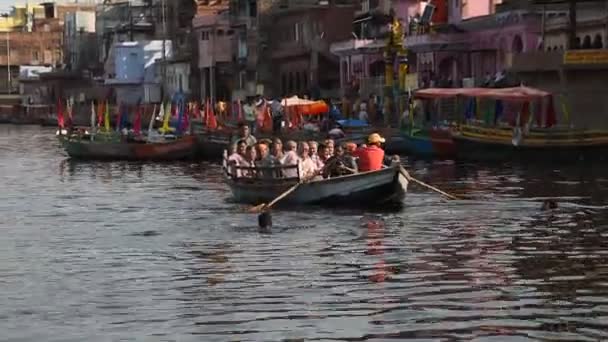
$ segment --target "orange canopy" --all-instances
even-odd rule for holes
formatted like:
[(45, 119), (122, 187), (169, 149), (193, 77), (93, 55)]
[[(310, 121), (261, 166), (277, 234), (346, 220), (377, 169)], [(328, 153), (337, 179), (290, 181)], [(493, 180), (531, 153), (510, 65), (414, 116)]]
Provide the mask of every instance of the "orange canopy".
[(287, 98), (283, 99), (281, 103), (285, 109), (290, 109), (304, 115), (318, 115), (326, 113), (330, 110), (328, 106), (324, 101), (316, 101), (304, 99), (295, 96)]

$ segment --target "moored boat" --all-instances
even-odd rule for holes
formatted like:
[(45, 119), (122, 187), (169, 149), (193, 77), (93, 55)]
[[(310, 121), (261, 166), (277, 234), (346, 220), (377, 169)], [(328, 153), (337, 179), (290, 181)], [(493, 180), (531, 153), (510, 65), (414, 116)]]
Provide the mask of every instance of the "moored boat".
[(113, 136), (102, 138), (102, 135), (88, 136), (83, 136), (73, 135), (69, 137), (59, 136), (64, 148), (70, 157), (75, 159), (96, 160), (122, 160), (145, 161), (161, 161), (178, 160), (190, 158), (194, 153), (196, 146), (196, 137), (192, 136), (188, 136), (178, 137), (173, 140), (167, 140), (159, 142), (135, 141), (127, 142), (121, 141), (119, 137)]
[[(402, 205), (404, 197), (407, 191), (408, 181), (400, 172), (399, 166), (392, 166), (376, 171), (362, 172), (344, 176), (322, 179), (317, 179), (300, 184), (297, 189), (284, 198), (281, 203), (285, 205), (302, 205), (325, 204), (332, 206), (350, 206), (355, 207), (364, 206), (368, 207), (377, 205), (383, 207), (391, 205)], [(235, 166), (227, 167), (224, 163), (224, 171), (225, 179), (231, 190), (235, 202), (253, 204), (268, 203), (300, 181), (299, 172), (297, 177), (287, 178), (277, 177), (283, 170), (298, 168), (298, 166), (287, 166), (267, 168), (252, 168)], [(270, 171), (275, 177), (268, 178), (260, 176), (256, 176), (256, 172), (267, 176)], [(241, 174), (251, 175), (246, 177)]]
[(580, 130), (558, 131), (541, 130), (531, 131), (526, 135), (517, 130), (502, 128), (487, 128), (472, 126), (463, 126), (458, 133), (453, 136), (456, 146), (458, 158), (473, 160), (511, 160), (544, 161), (576, 162), (581, 160), (592, 161), (606, 160), (606, 152), (608, 152), (608, 132)]

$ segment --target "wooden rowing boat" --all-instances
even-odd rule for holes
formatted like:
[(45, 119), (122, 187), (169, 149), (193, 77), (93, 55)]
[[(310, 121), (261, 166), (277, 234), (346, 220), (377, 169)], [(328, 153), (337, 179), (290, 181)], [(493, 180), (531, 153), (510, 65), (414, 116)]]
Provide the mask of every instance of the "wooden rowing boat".
[(59, 138), (64, 148), (70, 157), (75, 159), (96, 160), (125, 160), (148, 161), (162, 161), (186, 159), (192, 157), (196, 147), (196, 137), (192, 136), (187, 136), (179, 137), (173, 140), (167, 140), (159, 142), (147, 142), (143, 141), (135, 142), (125, 142), (114, 136), (102, 138), (102, 135), (97, 135), (93, 138), (82, 136), (75, 136), (67, 137), (61, 134)]
[(465, 125), (452, 137), (455, 143), (458, 158), (462, 159), (485, 160), (515, 160), (576, 162), (582, 160), (592, 161), (605, 160), (608, 149), (608, 132), (580, 130), (560, 130), (538, 129), (525, 133), (507, 128), (488, 128), (469, 125)]
[[(349, 175), (325, 179), (317, 179), (303, 183), (294, 191), (287, 196), (281, 203), (285, 205), (300, 205), (323, 204), (334, 206), (367, 207), (396, 205), (401, 206), (405, 195), (407, 191), (408, 181), (400, 172), (399, 166), (392, 166), (381, 170), (357, 173)], [(257, 204), (269, 202), (300, 181), (299, 172), (297, 177), (283, 178), (279, 176), (285, 169), (296, 168), (300, 166), (286, 166), (267, 168), (253, 168), (233, 166), (227, 167), (225, 161), (224, 166), (224, 173), (225, 179), (231, 190), (234, 200), (239, 203)], [(269, 172), (275, 177), (268, 178)], [(250, 176), (238, 176), (245, 173)]]

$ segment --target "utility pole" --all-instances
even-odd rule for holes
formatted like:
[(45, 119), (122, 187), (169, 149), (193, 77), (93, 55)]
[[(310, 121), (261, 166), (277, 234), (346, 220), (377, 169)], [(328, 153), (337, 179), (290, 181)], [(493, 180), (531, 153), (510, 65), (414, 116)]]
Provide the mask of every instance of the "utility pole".
[(577, 36), (576, 33), (577, 29), (577, 25), (576, 20), (577, 20), (576, 5), (576, 1), (574, 0), (569, 0), (568, 5), (569, 3), (569, 33), (568, 31), (569, 39), (569, 44), (568, 48), (571, 49), (580, 48), (580, 46), (576, 46), (576, 40)]
[(11, 92), (11, 88), (12, 82), (11, 75), (10, 54), (10, 32), (7, 28), (6, 38), (7, 54), (7, 87), (8, 93), (10, 96)]
[(163, 97), (166, 90), (165, 88), (166, 78), (166, 57), (167, 53), (166, 48), (167, 28), (166, 23), (166, 0), (161, 0), (161, 4), (162, 8), (161, 12), (162, 14), (163, 34), (162, 45), (162, 53), (163, 55), (161, 69), (161, 76), (162, 82), (161, 86)]

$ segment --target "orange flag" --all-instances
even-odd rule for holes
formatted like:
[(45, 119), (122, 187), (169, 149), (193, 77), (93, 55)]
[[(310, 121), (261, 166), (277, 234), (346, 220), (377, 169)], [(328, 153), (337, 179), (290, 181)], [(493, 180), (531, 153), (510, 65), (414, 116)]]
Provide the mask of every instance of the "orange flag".
[(217, 120), (213, 111), (210, 100), (207, 100), (205, 117), (206, 119), (206, 124), (207, 128), (213, 130), (217, 129), (218, 125)]

